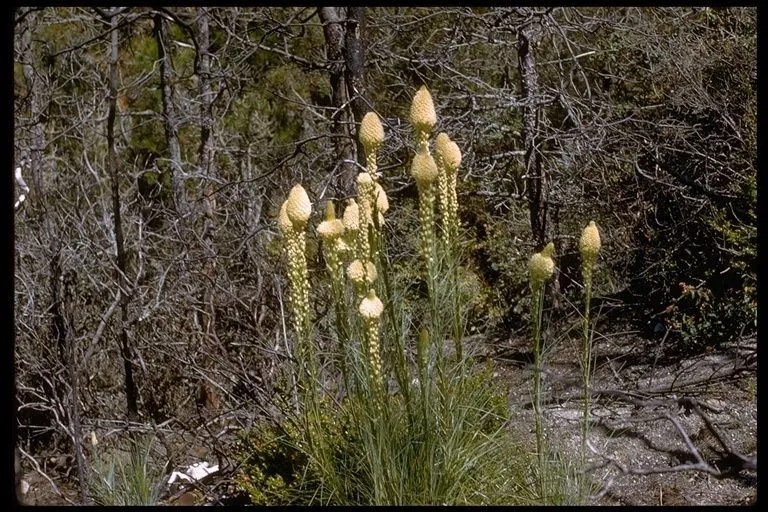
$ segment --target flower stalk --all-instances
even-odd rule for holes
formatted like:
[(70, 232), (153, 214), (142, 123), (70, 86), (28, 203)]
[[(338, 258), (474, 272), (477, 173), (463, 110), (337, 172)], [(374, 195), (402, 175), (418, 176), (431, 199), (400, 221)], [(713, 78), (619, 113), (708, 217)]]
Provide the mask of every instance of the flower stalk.
[(347, 246), (343, 238), (345, 231), (343, 221), (336, 219), (334, 201), (327, 201), (326, 206), (324, 221), (320, 223), (317, 230), (323, 242), (324, 253), (328, 272), (330, 279), (332, 297), (334, 305), (334, 322), (339, 346), (338, 357), (344, 382), (348, 390), (350, 383), (346, 363), (346, 346), (349, 335), (349, 326), (347, 320), (344, 284), (343, 257), (347, 250)]
[(544, 288), (546, 283), (552, 276), (554, 272), (554, 262), (552, 258), (554, 246), (551, 241), (542, 251), (533, 255), (529, 261), (529, 269), (530, 285), (532, 292), (532, 300), (531, 313), (533, 337), (534, 369), (533, 402), (537, 448), (537, 453), (542, 464), (544, 455), (543, 444), (541, 399), (541, 371), (542, 367), (541, 354), (541, 322), (543, 311)]
[[(299, 372), (308, 375), (310, 384), (315, 382), (315, 370), (313, 362), (314, 357), (310, 334), (309, 295), (309, 286), (306, 256), (306, 244), (305, 229), (311, 213), (311, 204), (306, 192), (301, 185), (296, 184), (290, 192), (288, 198), (281, 207), (279, 214), (278, 222), (286, 241), (286, 250), (288, 258), (288, 275), (291, 286), (289, 299), (294, 315), (294, 325), (297, 335), (296, 357), (298, 362)], [(299, 378), (299, 389), (306, 393), (313, 394), (314, 385), (304, 386), (305, 379)]]
[(582, 274), (584, 281), (585, 300), (584, 307), (582, 341), (582, 376), (584, 391), (583, 418), (581, 448), (582, 465), (586, 464), (586, 447), (589, 422), (588, 423), (590, 398), (589, 383), (591, 374), (592, 346), (589, 326), (590, 322), (590, 304), (592, 292), (592, 282), (593, 270), (601, 245), (600, 235), (594, 221), (590, 221), (583, 231), (579, 243), (579, 248), (582, 259)]
[(380, 318), (383, 311), (383, 304), (376, 294), (375, 290), (371, 288), (368, 292), (365, 298), (361, 301), (358, 311), (363, 320), (365, 331), (365, 340), (367, 347), (369, 368), (371, 383), (374, 389), (374, 396), (382, 399), (383, 387), (382, 372), (379, 339), (379, 330)]
[(434, 229), (434, 206), (435, 198), (434, 183), (440, 174), (436, 163), (430, 152), (428, 144), (429, 136), (437, 120), (433, 101), (431, 95), (424, 85), (415, 94), (412, 101), (410, 119), (416, 133), (417, 145), (417, 152), (412, 162), (411, 174), (416, 181), (419, 193), (419, 215), (422, 241), (421, 246), (422, 257), (426, 260), (428, 269), (434, 267), (435, 240)]

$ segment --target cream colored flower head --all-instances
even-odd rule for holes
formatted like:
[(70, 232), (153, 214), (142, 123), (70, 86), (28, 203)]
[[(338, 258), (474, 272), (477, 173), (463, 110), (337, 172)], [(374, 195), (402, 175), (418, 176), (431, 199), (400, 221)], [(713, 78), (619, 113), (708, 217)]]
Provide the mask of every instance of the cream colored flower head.
[(375, 290), (371, 289), (361, 303), (359, 307), (359, 312), (364, 319), (371, 320), (379, 319), (383, 311), (383, 304), (380, 299), (376, 295)]
[(335, 207), (332, 201), (328, 200), (326, 206), (324, 221), (320, 223), (317, 229), (318, 232), (324, 241), (331, 241), (343, 235), (345, 229), (341, 220), (336, 219), (335, 212)]
[(377, 182), (375, 186), (376, 207), (379, 213), (385, 213), (389, 209), (389, 205), (388, 198), (384, 190), (381, 185)]
[(360, 189), (373, 184), (373, 179), (369, 172), (360, 172), (357, 177), (357, 182)]
[(450, 141), (450, 137), (445, 132), (441, 132), (436, 136), (434, 144), (435, 152), (442, 157), (445, 148)]
[(96, 446), (98, 445), (98, 440), (95, 431), (91, 431), (90, 434), (90, 441), (91, 445), (95, 447)]
[(378, 115), (374, 111), (369, 111), (362, 119), (359, 131), (359, 140), (368, 153), (378, 150), (384, 139), (384, 131)]
[(345, 209), (343, 216), (343, 224), (346, 230), (353, 231), (357, 231), (359, 228), (359, 207), (354, 199), (349, 199), (348, 203)]
[(587, 227), (583, 231), (582, 235), (579, 242), (579, 247), (582, 257), (585, 261), (594, 261), (597, 257), (599, 251), (601, 247), (601, 241), (599, 232), (594, 221), (590, 221)]
[(366, 284), (371, 284), (377, 279), (377, 271), (375, 266), (372, 262), (368, 261), (364, 264), (358, 259), (349, 264), (347, 271), (347, 275), (351, 282), (359, 285)]
[(326, 241), (331, 241), (343, 235), (345, 230), (342, 220), (334, 219), (332, 220), (326, 220), (320, 223), (317, 229), (320, 236)]
[(426, 86), (422, 86), (415, 95), (412, 102), (410, 113), (410, 120), (415, 129), (422, 132), (431, 132), (437, 121), (436, 113), (432, 97)]
[(550, 242), (542, 251), (533, 255), (530, 259), (528, 264), (531, 284), (535, 287), (551, 278), (554, 272), (554, 262), (552, 258), (552, 255), (554, 251), (554, 245)]
[(286, 211), (289, 218), (294, 225), (294, 229), (298, 230), (303, 229), (311, 214), (311, 204), (308, 195), (301, 185), (297, 184), (290, 191), (287, 201)]
[(286, 234), (290, 233), (294, 231), (293, 224), (288, 216), (287, 211), (287, 206), (288, 202), (287, 200), (283, 202), (279, 211), (278, 220), (278, 224), (282, 233)]
[(449, 171), (454, 172), (459, 169), (462, 159), (461, 151), (455, 141), (449, 140), (446, 144), (442, 151), (441, 156), (444, 165)]
[(418, 151), (414, 157), (411, 168), (411, 174), (420, 185), (427, 185), (433, 182), (438, 177), (438, 169), (434, 159), (430, 153), (425, 151)]

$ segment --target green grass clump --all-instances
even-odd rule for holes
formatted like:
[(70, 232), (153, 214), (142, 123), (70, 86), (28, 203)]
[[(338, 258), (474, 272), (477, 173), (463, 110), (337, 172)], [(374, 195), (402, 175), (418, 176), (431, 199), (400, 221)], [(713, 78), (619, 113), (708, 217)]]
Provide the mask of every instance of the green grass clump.
[(158, 505), (164, 486), (164, 469), (156, 464), (152, 456), (153, 438), (145, 436), (131, 441), (127, 451), (114, 450), (107, 455), (101, 454), (98, 445), (93, 445), (94, 460), (89, 479), (89, 491), (92, 498), (97, 505), (108, 506)]
[[(466, 367), (453, 364), (445, 377), (455, 390), (440, 400), (436, 384), (423, 395), (413, 392), (413, 408), (424, 412), (419, 421), (409, 422), (408, 409), (402, 395), (387, 395), (381, 403), (372, 403), (363, 395), (350, 396), (340, 404), (323, 403), (324, 416), (314, 423), (314, 431), (308, 435), (292, 421), (264, 425), (243, 438), (238, 451), (250, 454), (243, 459), (238, 485), (250, 495), (253, 504), (271, 505), (319, 504), (323, 505), (430, 504), (503, 504), (528, 502), (525, 475), (530, 471), (531, 461), (526, 449), (515, 443), (508, 433), (509, 410), (504, 392), (491, 378), (491, 365)], [(324, 450), (306, 444), (307, 439), (323, 439)], [(465, 372), (472, 375), (462, 382)]]

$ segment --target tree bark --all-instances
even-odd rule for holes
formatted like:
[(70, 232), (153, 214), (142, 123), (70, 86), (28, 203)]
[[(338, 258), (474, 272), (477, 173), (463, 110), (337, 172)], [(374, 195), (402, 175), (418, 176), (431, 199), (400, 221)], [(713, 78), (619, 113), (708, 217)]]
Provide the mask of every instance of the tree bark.
[[(539, 81), (536, 66), (535, 49), (538, 45), (541, 27), (537, 18), (531, 19), (529, 8), (521, 8), (520, 12), (528, 19), (518, 31), (517, 48), (522, 95), (524, 100), (522, 135), (524, 142), (525, 175), (527, 184), (531, 229), (536, 251), (541, 251), (550, 240), (555, 244), (555, 254), (560, 253), (560, 248), (554, 236), (553, 214), (549, 210), (550, 185), (549, 178), (542, 165), (539, 136), (541, 114)], [(561, 305), (560, 298), (559, 271), (556, 266), (551, 286), (552, 296), (552, 307), (559, 311)]]
[[(211, 178), (202, 190), (202, 202), (204, 206), (205, 217), (201, 239), (202, 243), (204, 263), (203, 272), (205, 276), (201, 300), (203, 313), (203, 337), (210, 346), (218, 345), (218, 338), (216, 332), (216, 315), (214, 299), (214, 284), (216, 276), (217, 253), (213, 238), (216, 228), (216, 205), (213, 182), (215, 175), (212, 146), (213, 125), (212, 106), (213, 98), (210, 73), (210, 42), (208, 12), (206, 8), (200, 8), (197, 20), (198, 58), (197, 72), (200, 101), (200, 142), (198, 154), (198, 165), (202, 173)], [(217, 410), (220, 400), (217, 390), (202, 379), (198, 389), (198, 397), (200, 404), (212, 410)], [(203, 364), (204, 371), (208, 372), (213, 363), (205, 350)]]
[(172, 63), (167, 50), (167, 39), (163, 14), (155, 13), (153, 20), (153, 29), (157, 45), (160, 68), (160, 86), (163, 108), (164, 129), (169, 150), (169, 154), (173, 197), (177, 214), (181, 217), (187, 213), (186, 195), (181, 164), (181, 154), (178, 133), (180, 123), (174, 99), (173, 72)]
[(541, 154), (537, 147), (540, 115), (538, 75), (534, 50), (538, 41), (539, 31), (534, 22), (527, 22), (518, 32), (517, 45), (519, 70), (521, 79), (522, 98), (524, 102), (522, 134), (525, 154), (524, 159), (530, 215), (531, 230), (537, 251), (542, 249), (549, 239), (548, 210), (549, 186), (548, 178), (542, 167)]
[(337, 163), (334, 167), (334, 174), (338, 171), (338, 177), (334, 180), (338, 196), (353, 196), (356, 191), (356, 177), (358, 173), (358, 168), (355, 164), (357, 159), (356, 152), (356, 147), (350, 134), (350, 126), (353, 122), (349, 114), (348, 104), (349, 98), (345, 75), (345, 54), (344, 50), (345, 38), (344, 20), (342, 18), (343, 8), (329, 7), (320, 7), (319, 16), (323, 26), (331, 89), (331, 103), (335, 110), (332, 116), (333, 125), (332, 130), (334, 151), (336, 155)]
[(347, 12), (347, 17), (345, 25), (345, 43), (344, 47), (345, 65), (345, 81), (355, 123), (351, 131), (356, 144), (358, 163), (362, 166), (366, 166), (366, 156), (362, 145), (357, 138), (355, 126), (359, 125), (369, 108), (365, 98), (365, 88), (364, 75), (365, 63), (364, 59), (365, 55), (364, 39), (365, 29), (365, 7), (348, 7)]
[(118, 29), (118, 14), (112, 14), (108, 20), (111, 28), (108, 60), (109, 64), (108, 77), (109, 87), (107, 129), (107, 144), (108, 154), (107, 163), (111, 179), (112, 201), (117, 260), (116, 281), (121, 288), (126, 292), (122, 294), (121, 307), (120, 344), (124, 366), (125, 386), (128, 420), (133, 421), (138, 419), (138, 393), (133, 374), (132, 363), (132, 352), (127, 331), (128, 317), (129, 284), (127, 277), (127, 261), (125, 249), (121, 215), (121, 201), (119, 187), (119, 167), (115, 145), (115, 125), (117, 105), (117, 67), (119, 51)]
[(63, 331), (61, 335), (65, 347), (63, 363), (67, 371), (70, 386), (68, 414), (76, 460), (81, 501), (84, 505), (88, 502), (86, 471), (82, 444), (83, 438), (80, 414), (79, 392), (77, 351), (75, 345), (76, 336), (74, 332), (74, 317), (75, 305), (74, 288), (76, 281), (76, 275), (73, 270), (69, 270), (61, 276), (62, 286), (60, 290), (61, 294), (57, 301), (61, 304), (61, 308), (63, 320)]
[(200, 171), (204, 174), (214, 174), (213, 163), (212, 138), (213, 118), (212, 111), (213, 95), (211, 86), (210, 63), (210, 56), (209, 52), (210, 44), (209, 17), (208, 8), (201, 7), (197, 18), (198, 40), (198, 67), (197, 71), (200, 100), (200, 142), (198, 150)]

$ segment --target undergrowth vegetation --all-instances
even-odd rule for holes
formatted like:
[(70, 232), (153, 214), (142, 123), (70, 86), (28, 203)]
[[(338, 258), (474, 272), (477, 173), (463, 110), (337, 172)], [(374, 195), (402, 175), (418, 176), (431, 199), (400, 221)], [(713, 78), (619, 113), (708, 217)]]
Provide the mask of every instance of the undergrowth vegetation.
[(125, 451), (119, 447), (107, 450), (100, 446), (95, 433), (91, 433), (91, 445), (93, 460), (89, 482), (89, 492), (96, 505), (107, 506), (127, 506), (158, 505), (165, 488), (163, 468), (153, 458), (154, 440), (148, 436), (132, 439)]

